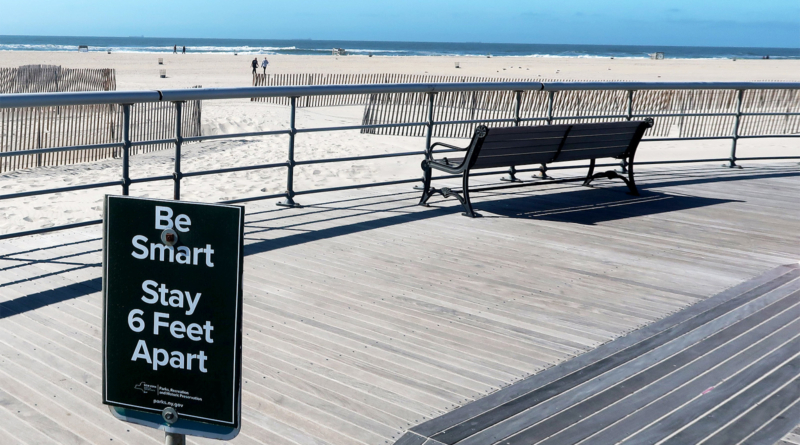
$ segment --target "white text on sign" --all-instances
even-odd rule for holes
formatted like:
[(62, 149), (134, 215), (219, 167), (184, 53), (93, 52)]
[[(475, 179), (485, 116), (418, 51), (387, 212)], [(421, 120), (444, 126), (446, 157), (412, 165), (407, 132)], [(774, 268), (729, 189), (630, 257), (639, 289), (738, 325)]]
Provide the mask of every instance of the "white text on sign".
[[(214, 267), (212, 256), (214, 250), (210, 244), (206, 244), (205, 247), (171, 246), (160, 243), (148, 243), (148, 238), (143, 235), (136, 235), (131, 239), (134, 250), (131, 254), (136, 259), (175, 263), (189, 265), (199, 265), (203, 264), (208, 267)], [(173, 213), (171, 208), (164, 206), (155, 206), (155, 228), (160, 230), (173, 229), (185, 233), (190, 231), (191, 219), (186, 215), (182, 214), (172, 219)]]

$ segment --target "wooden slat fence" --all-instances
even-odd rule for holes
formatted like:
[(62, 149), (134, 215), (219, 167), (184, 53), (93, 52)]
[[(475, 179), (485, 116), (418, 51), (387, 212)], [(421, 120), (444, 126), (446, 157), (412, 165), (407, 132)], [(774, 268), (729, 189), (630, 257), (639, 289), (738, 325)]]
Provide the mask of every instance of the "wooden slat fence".
[[(82, 105), (84, 106), (23, 108), (0, 109), (0, 151), (4, 152), (56, 147), (120, 142), (122, 133), (122, 107), (117, 105)], [(131, 106), (131, 141), (153, 140), (173, 138), (175, 134), (175, 106), (171, 103), (144, 103)], [(6, 157), (0, 161), (0, 173), (14, 170), (44, 166), (55, 166), (94, 161), (121, 156), (121, 148), (102, 148)], [(190, 101), (183, 104), (182, 134), (187, 137), (200, 135), (201, 123), (201, 101)], [(131, 147), (131, 155), (141, 154), (172, 147), (172, 143), (137, 146)]]
[[(122, 135), (122, 107), (118, 105), (84, 105), (61, 107), (40, 107), (0, 109), (0, 153), (43, 148), (111, 143), (120, 142)], [(18, 68), (0, 68), (0, 92), (111, 91), (116, 89), (114, 70), (75, 70), (49, 66), (34, 66)], [(131, 141), (167, 139), (175, 136), (175, 109), (173, 103), (134, 104), (131, 108)], [(121, 156), (121, 148), (103, 148), (5, 157), (0, 159), (0, 173), (14, 170), (44, 166), (54, 166), (94, 161)], [(190, 101), (183, 104), (182, 134), (187, 137), (201, 135), (201, 101)], [(152, 144), (130, 148), (132, 155), (168, 148), (173, 144)]]
[[(655, 118), (655, 126), (646, 132), (646, 137), (689, 137), (730, 136), (732, 129), (734, 116), (699, 116), (677, 117), (659, 115), (679, 113), (732, 113), (736, 111), (736, 92), (729, 90), (653, 90), (636, 92), (633, 97), (633, 114), (646, 114)], [(427, 118), (427, 99), (425, 93), (387, 94), (302, 97), (297, 100), (297, 107), (352, 105), (365, 105), (362, 125), (424, 122)], [(518, 79), (485, 77), (385, 74), (257, 74), (252, 81), (254, 86), (322, 85), (343, 84), (535, 81), (539, 82), (564, 81), (553, 79)], [(438, 121), (509, 119), (514, 117), (514, 93), (509, 91), (489, 92), (444, 92), (436, 95), (434, 117)], [(625, 115), (627, 111), (627, 91), (564, 91), (554, 93), (554, 117), (581, 116)], [(800, 112), (800, 90), (749, 90), (744, 93), (742, 112)], [(741, 118), (739, 135), (790, 134), (800, 133), (800, 116), (746, 116)], [(524, 92), (521, 99), (521, 117), (526, 118), (542, 118), (547, 116), (548, 92)], [(434, 127), (434, 137), (470, 137), (476, 124), (442, 124)], [(364, 129), (361, 133), (413, 136), (423, 136), (426, 130), (423, 126)], [(553, 122), (563, 123), (616, 121), (624, 118), (557, 119)], [(289, 98), (253, 98), (257, 101), (288, 105)], [(513, 123), (492, 123), (493, 126), (509, 126)], [(532, 125), (545, 124), (544, 120), (525, 124)]]
[[(734, 116), (658, 116), (677, 113), (735, 113), (737, 91), (725, 90), (654, 90), (636, 92), (633, 97), (632, 113), (654, 117), (655, 126), (648, 130), (644, 137), (674, 137), (678, 138), (728, 136), (732, 134)], [(514, 93), (507, 91), (499, 92), (441, 93), (435, 96), (434, 120), (439, 121), (509, 119), (514, 117)], [(554, 117), (580, 116), (627, 115), (627, 91), (592, 90), (586, 91), (563, 91), (554, 93)], [(428, 118), (425, 94), (384, 94), (372, 96), (364, 111), (362, 125), (423, 122)], [(800, 90), (749, 90), (744, 93), (742, 112), (800, 112)], [(800, 116), (743, 116), (740, 123), (739, 135), (800, 134)], [(521, 96), (521, 118), (547, 117), (548, 92), (527, 92)], [(470, 138), (477, 123), (440, 125), (434, 126), (434, 137)], [(392, 135), (425, 136), (426, 127), (396, 127), (362, 130), (363, 133)], [(603, 122), (625, 120), (619, 117), (597, 118), (556, 119), (554, 123)], [(493, 126), (513, 126), (511, 122), (489, 124)], [(546, 121), (533, 121), (525, 125), (544, 125)]]
[(27, 65), (14, 68), (0, 68), (0, 94), (11, 93), (60, 92), (93, 91), (116, 91), (115, 71), (111, 69), (72, 69), (54, 65)]
[[(743, 97), (742, 112), (788, 112), (796, 113), (800, 112), (800, 90), (754, 90), (746, 91)], [(746, 116), (741, 119), (739, 134), (744, 135), (775, 134), (795, 134), (800, 133), (800, 116)]]
[[(436, 81), (440, 82), (444, 80), (427, 80), (445, 78), (445, 76), (436, 76), (393, 74), (326, 74), (313, 73), (309, 74), (256, 74), (253, 78), (253, 86), (282, 86), (315, 85), (371, 84), (382, 83), (412, 83)], [(350, 105), (366, 105), (370, 99), (368, 93), (358, 95), (307, 96), (299, 98), (296, 103), (297, 107), (312, 107)], [(281, 97), (274, 98), (252, 98), (251, 101), (264, 102), (285, 105), (289, 105), (289, 98)]]

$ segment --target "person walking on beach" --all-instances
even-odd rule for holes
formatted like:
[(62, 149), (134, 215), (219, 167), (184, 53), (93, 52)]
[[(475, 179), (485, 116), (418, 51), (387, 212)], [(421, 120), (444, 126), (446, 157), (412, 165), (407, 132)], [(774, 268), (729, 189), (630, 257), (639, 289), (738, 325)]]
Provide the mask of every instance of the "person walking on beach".
[(252, 69), (252, 73), (253, 75), (257, 74), (258, 62), (258, 60), (256, 56), (251, 63)]
[(263, 69), (263, 74), (266, 74), (266, 70), (269, 63), (266, 57), (265, 57), (261, 64), (261, 66)]
[(186, 48), (184, 45), (182, 49), (182, 54), (186, 54)]
[(177, 54), (177, 45), (174, 45), (173, 50), (173, 54)]

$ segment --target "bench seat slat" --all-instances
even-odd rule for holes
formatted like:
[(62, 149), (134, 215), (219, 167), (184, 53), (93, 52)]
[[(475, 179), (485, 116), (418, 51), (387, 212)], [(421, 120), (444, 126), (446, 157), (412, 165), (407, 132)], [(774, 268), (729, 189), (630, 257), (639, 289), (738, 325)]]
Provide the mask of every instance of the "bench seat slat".
[(501, 150), (482, 151), (481, 155), (476, 162), (479, 162), (481, 158), (488, 157), (516, 155), (526, 155), (535, 156), (538, 154), (548, 154), (552, 155), (558, 152), (558, 145), (554, 144), (546, 147), (531, 147), (527, 146), (510, 148)]
[[(498, 148), (509, 145), (516, 146), (516, 145), (525, 144), (537, 145), (551, 143), (560, 143), (564, 136), (564, 132), (550, 134), (530, 134), (525, 136), (521, 135), (507, 135), (502, 137), (491, 135), (487, 136), (483, 143), (483, 150), (494, 148)], [(607, 140), (631, 140), (633, 136), (633, 131), (592, 132), (572, 130), (567, 137), (567, 142), (574, 140), (588, 141), (589, 140), (596, 140), (600, 141)]]
[(484, 143), (490, 142), (492, 143), (522, 140), (529, 140), (531, 141), (549, 139), (560, 139), (564, 136), (566, 129), (561, 131), (543, 132), (538, 132), (526, 134), (502, 134), (500, 135), (492, 134), (486, 137)]
[[(563, 138), (557, 139), (549, 139), (545, 142), (541, 142), (533, 144), (528, 141), (517, 141), (501, 143), (484, 143), (481, 149), (481, 156), (509, 150), (514, 150), (521, 147), (525, 147), (529, 148), (529, 152), (533, 153), (555, 149), (560, 145)], [(579, 148), (612, 144), (615, 145), (630, 144), (632, 137), (629, 133), (624, 135), (615, 135), (592, 138), (586, 137), (574, 137), (569, 136), (564, 143), (562, 150), (568, 150), (574, 147)]]
[(537, 125), (510, 127), (504, 127), (492, 128), (491, 132), (496, 134), (529, 133), (533, 131), (537, 131), (551, 129), (561, 131), (565, 131), (569, 126), (577, 127), (588, 130), (602, 130), (618, 128), (623, 128), (632, 129), (638, 126), (641, 121), (619, 121), (615, 122), (586, 123), (574, 124)]
[[(501, 154), (481, 155), (472, 168), (491, 168), (500, 165), (504, 166), (515, 165), (538, 164), (550, 162), (557, 153), (556, 149), (546, 152), (527, 152), (520, 148), (520, 151), (510, 152), (504, 152)], [(619, 145), (609, 145), (602, 147), (583, 148), (568, 150), (563, 150), (558, 154), (557, 161), (586, 160), (594, 158), (614, 158), (621, 157), (626, 151), (629, 145), (625, 144)], [(463, 159), (461, 157), (457, 163), (454, 159), (448, 158), (451, 164), (458, 165)]]
[(594, 148), (602, 149), (608, 147), (617, 146), (621, 146), (624, 152), (631, 142), (630, 138), (623, 140), (606, 140), (582, 141), (570, 142), (569, 140), (562, 146), (562, 152), (577, 150), (584, 150)]
[(559, 155), (557, 159), (559, 162), (564, 161), (596, 159), (601, 158), (619, 158), (623, 156), (627, 149), (627, 145), (622, 146), (612, 146), (604, 148), (597, 148), (566, 151), (562, 151)]
[(559, 147), (561, 140), (548, 140), (548, 142), (539, 144), (531, 144), (526, 141), (521, 141), (511, 144), (512, 143), (501, 145), (492, 145), (488, 147), (484, 146), (481, 150), (481, 155), (489, 155), (508, 150), (515, 150), (520, 148), (524, 148), (529, 152), (534, 153), (542, 151), (555, 150)]
[(527, 165), (532, 165), (546, 163), (550, 158), (543, 158), (539, 160), (532, 159), (531, 157), (525, 156), (516, 156), (514, 157), (500, 157), (487, 160), (479, 165), (477, 164), (472, 167), (472, 169), (487, 169), (501, 167), (507, 167), (510, 165), (518, 166)]

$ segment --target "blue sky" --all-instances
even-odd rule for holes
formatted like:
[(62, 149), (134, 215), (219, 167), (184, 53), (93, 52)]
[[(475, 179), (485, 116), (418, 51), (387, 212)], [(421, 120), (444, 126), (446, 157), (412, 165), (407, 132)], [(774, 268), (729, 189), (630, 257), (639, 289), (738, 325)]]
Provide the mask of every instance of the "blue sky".
[(124, 2), (103, 0), (0, 0), (0, 35), (48, 35), (176, 37), (363, 40), (534, 43), (782, 47), (800, 47), (800, 0), (616, 0), (612, 1), (564, 0), (480, 0), (296, 0), (292, 1), (254, 0), (137, 0)]

